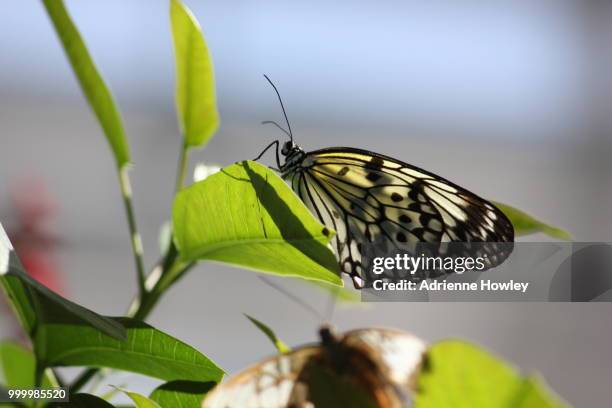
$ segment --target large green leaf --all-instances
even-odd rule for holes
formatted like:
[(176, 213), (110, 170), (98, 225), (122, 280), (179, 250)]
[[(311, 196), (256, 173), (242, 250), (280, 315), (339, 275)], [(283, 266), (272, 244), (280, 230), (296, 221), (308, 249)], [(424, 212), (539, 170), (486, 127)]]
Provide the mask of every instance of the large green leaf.
[(286, 353), (290, 351), (290, 347), (285, 343), (277, 337), (273, 330), (268, 326), (262, 322), (252, 317), (247, 314), (244, 314), (259, 330), (263, 332), (266, 337), (271, 341), (279, 353)]
[(112, 148), (118, 167), (121, 168), (130, 162), (129, 150), (121, 117), (110, 92), (94, 63), (78, 30), (69, 15), (62, 0), (42, 0), (62, 44), (69, 61), (89, 104), (93, 110), (104, 131), (106, 137)]
[(52, 291), (29, 276), (23, 267), (6, 236), (4, 230), (0, 224), (0, 285), (4, 290), (24, 329), (33, 338), (38, 337), (39, 329), (46, 324), (61, 322), (79, 325), (89, 325), (117, 339), (125, 339), (125, 331), (121, 324), (113, 320), (100, 315), (66, 299)]
[(214, 387), (215, 383), (211, 382), (205, 383), (201, 382), (183, 381), (173, 381), (161, 385), (152, 392), (150, 399), (158, 403), (163, 408), (179, 407), (184, 408), (200, 408), (204, 395), (210, 391)]
[(449, 340), (435, 344), (429, 349), (424, 367), (418, 381), (418, 392), (415, 399), (415, 408), (437, 408), (441, 407), (466, 408), (488, 408), (492, 407), (509, 408), (560, 408), (565, 406), (534, 378), (524, 378), (511, 367), (489, 353), (471, 344), (461, 341)]
[(514, 227), (516, 235), (526, 235), (540, 232), (550, 236), (551, 237), (563, 240), (571, 240), (572, 238), (571, 234), (567, 231), (562, 229), (542, 222), (520, 210), (511, 206), (497, 202), (494, 202), (495, 206), (499, 208), (510, 220)]
[(335, 256), (327, 245), (334, 234), (318, 222), (294, 193), (276, 174), (266, 167), (254, 162), (246, 161), (229, 166), (180, 192), (176, 197), (173, 210), (174, 237), (182, 259), (186, 261), (209, 260), (224, 262), (274, 274), (328, 282), (342, 285)]
[(46, 366), (81, 366), (108, 367), (138, 373), (167, 381), (186, 380), (206, 382), (210, 381), (217, 382), (221, 380), (223, 372), (216, 364), (192, 347), (142, 322), (126, 318), (113, 318), (127, 330), (127, 340), (118, 341), (90, 327), (61, 324), (51, 324), (45, 325), (35, 344), (38, 357)]
[(176, 99), (178, 118), (181, 130), (184, 135), (186, 146), (201, 146), (207, 143), (219, 126), (219, 116), (216, 103), (214, 75), (212, 61), (198, 21), (188, 8), (179, 0), (170, 0), (170, 12), (175, 55), (176, 73)]

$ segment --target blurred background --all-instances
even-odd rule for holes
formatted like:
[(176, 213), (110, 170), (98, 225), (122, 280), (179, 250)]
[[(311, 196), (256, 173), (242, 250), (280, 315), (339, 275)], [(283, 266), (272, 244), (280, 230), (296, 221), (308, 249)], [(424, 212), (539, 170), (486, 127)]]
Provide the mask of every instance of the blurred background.
[[(199, 160), (224, 165), (255, 157), (270, 141), (283, 136), (276, 128), (260, 126), (261, 120), (282, 120), (276, 97), (261, 74), (270, 75), (282, 93), (296, 139), (307, 150), (333, 146), (355, 146), (384, 153), (442, 175), (483, 196), (514, 205), (569, 231), (580, 241), (612, 241), (612, 10), (612, 3), (597, 0), (459, 2), (453, 1), (308, 2), (187, 0), (204, 31), (214, 60), (222, 127), (205, 151), (193, 152), (192, 166)], [(127, 229), (112, 159), (102, 132), (85, 102), (40, 2), (4, 2), (0, 2), (0, 134), (0, 219), (12, 235), (21, 256), (39, 278), (73, 300), (106, 315), (124, 314), (136, 287)], [(609, 345), (612, 334), (611, 304), (391, 303), (336, 309), (331, 320), (341, 329), (375, 325), (393, 326), (409, 330), (429, 341), (462, 336), (490, 348), (528, 373), (540, 372), (557, 392), (577, 407), (608, 406), (612, 361)], [(174, 108), (174, 73), (167, 1), (67, 1), (67, 5), (103, 75), (113, 91), (126, 123), (134, 164), (132, 177), (137, 215), (149, 266), (158, 258), (158, 229), (169, 217), (180, 142)], [(314, 341), (320, 320), (261, 282), (254, 273), (211, 263), (200, 265), (170, 291), (149, 322), (198, 348), (231, 373), (273, 352), (269, 343), (241, 314), (245, 311), (269, 324), (288, 344)], [(279, 282), (324, 312), (325, 295), (287, 280)], [(7, 312), (0, 312), (1, 337), (17, 334)], [(124, 380), (145, 391), (149, 380), (131, 377)]]

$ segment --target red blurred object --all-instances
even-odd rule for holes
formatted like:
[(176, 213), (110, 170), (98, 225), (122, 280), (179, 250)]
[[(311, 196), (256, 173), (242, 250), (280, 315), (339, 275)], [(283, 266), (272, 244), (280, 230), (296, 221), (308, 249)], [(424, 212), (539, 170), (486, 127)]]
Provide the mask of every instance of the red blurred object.
[(35, 279), (56, 292), (63, 292), (64, 287), (55, 253), (60, 241), (51, 231), (52, 227), (51, 223), (57, 212), (56, 202), (48, 191), (43, 181), (36, 178), (28, 178), (15, 184), (11, 191), (12, 214), (7, 218), (12, 222), (7, 232), (15, 250), (27, 272)]

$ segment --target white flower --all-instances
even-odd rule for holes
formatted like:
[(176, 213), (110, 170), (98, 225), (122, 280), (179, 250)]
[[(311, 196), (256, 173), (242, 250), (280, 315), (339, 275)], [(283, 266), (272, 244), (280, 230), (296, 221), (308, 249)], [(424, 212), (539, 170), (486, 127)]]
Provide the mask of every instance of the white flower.
[(9, 269), (9, 261), (10, 253), (13, 249), (12, 245), (4, 229), (0, 223), (0, 275), (6, 274)]

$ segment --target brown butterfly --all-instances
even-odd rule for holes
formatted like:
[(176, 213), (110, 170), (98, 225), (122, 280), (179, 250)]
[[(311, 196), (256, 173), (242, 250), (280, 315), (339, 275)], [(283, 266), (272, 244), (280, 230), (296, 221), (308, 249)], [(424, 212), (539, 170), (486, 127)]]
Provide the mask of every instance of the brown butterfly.
[(335, 335), (329, 327), (321, 327), (320, 332), (321, 344), (303, 346), (285, 354), (281, 354), (264, 360), (234, 376), (224, 383), (217, 386), (203, 401), (202, 408), (336, 408), (340, 407), (363, 408), (400, 408), (410, 406), (416, 378), (422, 362), (426, 346), (423, 341), (409, 333), (394, 329), (370, 328), (353, 330), (341, 335)]

